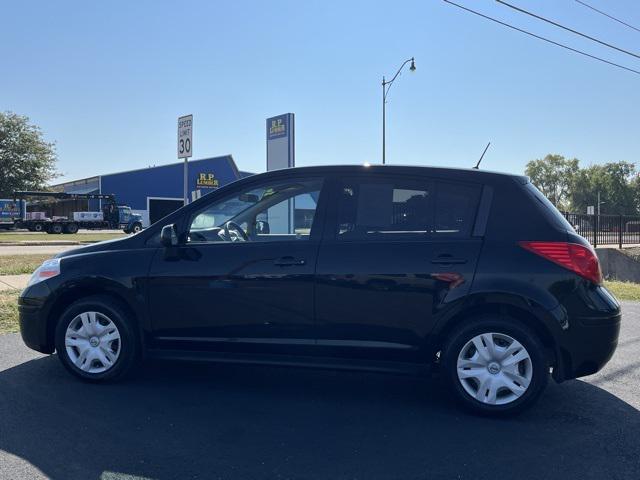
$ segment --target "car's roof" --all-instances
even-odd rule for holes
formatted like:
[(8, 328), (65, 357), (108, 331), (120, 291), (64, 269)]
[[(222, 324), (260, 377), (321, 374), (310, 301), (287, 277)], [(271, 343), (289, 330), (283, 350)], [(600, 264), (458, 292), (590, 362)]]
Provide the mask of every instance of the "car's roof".
[(335, 172), (344, 174), (353, 173), (362, 173), (369, 172), (373, 173), (429, 175), (434, 177), (447, 178), (472, 181), (488, 181), (499, 178), (510, 178), (524, 184), (529, 181), (528, 177), (521, 175), (470, 168), (461, 168), (429, 166), (368, 164), (366, 165), (333, 165), (315, 166), (295, 167), (271, 171), (265, 173), (282, 173), (287, 172), (291, 174), (298, 173), (330, 173)]

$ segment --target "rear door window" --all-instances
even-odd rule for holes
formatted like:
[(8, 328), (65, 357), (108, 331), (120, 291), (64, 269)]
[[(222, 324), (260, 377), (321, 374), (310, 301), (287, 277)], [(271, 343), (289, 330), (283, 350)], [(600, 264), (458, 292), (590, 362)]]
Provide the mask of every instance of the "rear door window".
[(470, 236), (474, 222), (481, 189), (479, 185), (423, 179), (381, 178), (356, 178), (341, 181), (339, 190), (336, 235), (339, 240), (389, 240), (422, 239), (438, 237), (461, 237)]
[(343, 181), (339, 190), (337, 237), (342, 240), (372, 239), (385, 240), (416, 238), (423, 238), (431, 233), (433, 226), (433, 181), (427, 180), (381, 179), (368, 178)]

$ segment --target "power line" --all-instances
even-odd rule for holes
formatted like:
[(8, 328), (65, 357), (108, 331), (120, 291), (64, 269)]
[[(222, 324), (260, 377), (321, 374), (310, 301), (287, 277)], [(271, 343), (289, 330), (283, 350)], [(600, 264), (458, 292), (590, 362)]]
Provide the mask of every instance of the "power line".
[(618, 51), (632, 56), (640, 59), (640, 55), (621, 48), (585, 34), (538, 15), (518, 7), (510, 4), (502, 0), (496, 0), (497, 2), (515, 10), (555, 26), (603, 45)]
[(621, 24), (639, 32), (640, 32), (640, 29), (621, 20), (588, 4), (580, 0), (574, 0), (578, 3), (594, 11), (615, 21)]
[(519, 28), (506, 23), (456, 3), (450, 0), (442, 0), (445, 2), (461, 9), (479, 16), (509, 28), (557, 46), (590, 58), (628, 71), (640, 75), (640, 71), (618, 64), (585, 52), (581, 51), (560, 43)]

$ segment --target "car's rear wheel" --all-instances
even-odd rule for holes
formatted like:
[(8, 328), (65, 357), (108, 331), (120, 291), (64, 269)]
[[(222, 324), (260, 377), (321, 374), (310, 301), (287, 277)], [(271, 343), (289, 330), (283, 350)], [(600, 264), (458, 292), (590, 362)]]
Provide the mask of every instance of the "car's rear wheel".
[(56, 350), (63, 365), (74, 375), (85, 380), (94, 381), (106, 381), (118, 379), (130, 372), (136, 361), (138, 350), (138, 341), (132, 324), (132, 320), (114, 298), (96, 295), (76, 301), (64, 312), (57, 325), (55, 335)]
[(545, 388), (549, 375), (548, 362), (545, 356), (545, 350), (535, 333), (512, 319), (486, 316), (465, 325), (453, 332), (443, 350), (442, 357), (445, 376), (451, 390), (459, 401), (476, 412), (496, 415), (517, 413), (533, 404)]

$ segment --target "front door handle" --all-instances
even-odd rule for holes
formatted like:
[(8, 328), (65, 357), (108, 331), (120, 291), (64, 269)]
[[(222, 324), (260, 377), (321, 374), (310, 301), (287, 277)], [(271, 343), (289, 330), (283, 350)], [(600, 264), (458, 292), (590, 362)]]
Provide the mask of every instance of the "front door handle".
[(291, 256), (285, 256), (279, 258), (274, 261), (274, 265), (279, 266), (299, 266), (307, 264), (305, 259), (297, 259)]
[(454, 257), (450, 255), (444, 254), (446, 255), (441, 255), (431, 260), (432, 264), (444, 265), (461, 264), (465, 264), (468, 260), (464, 258)]

